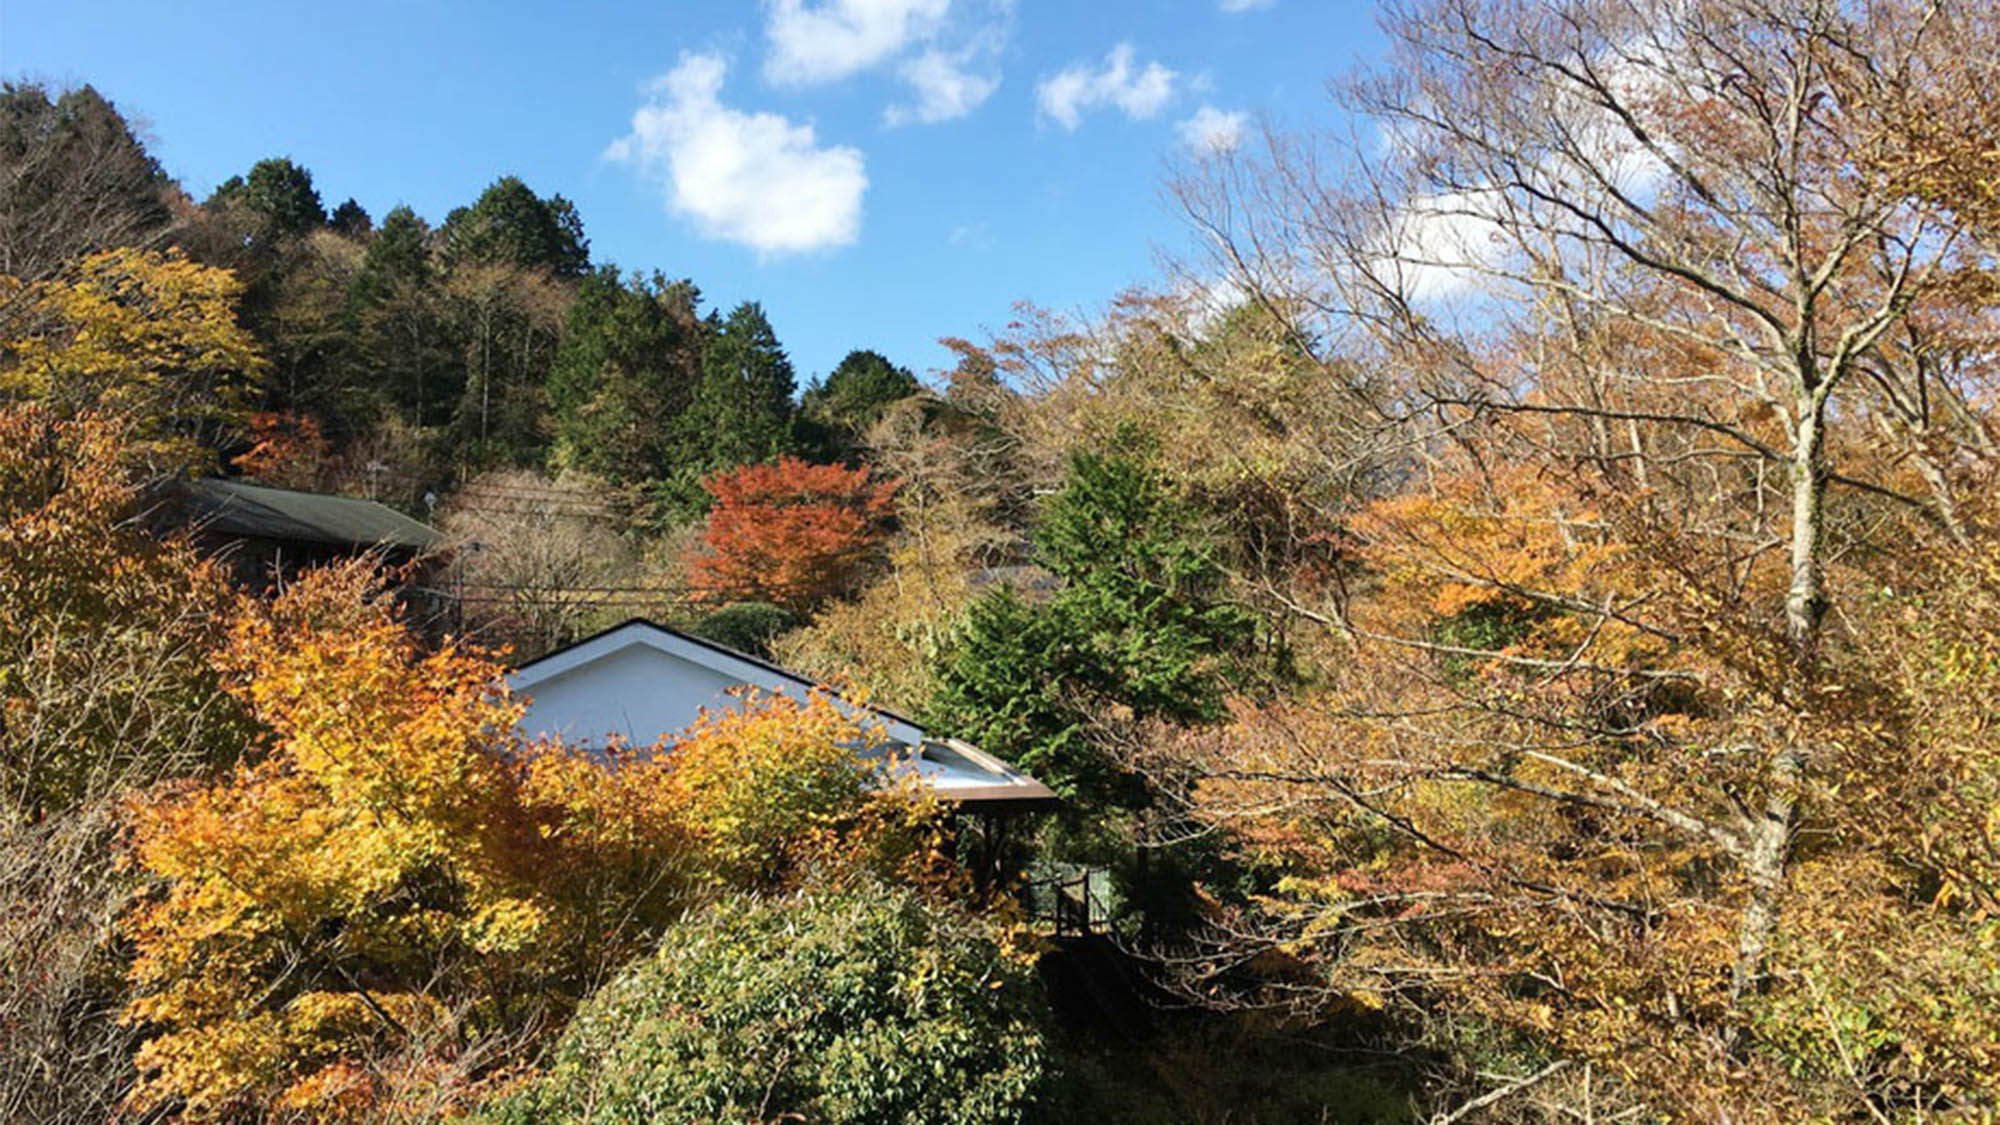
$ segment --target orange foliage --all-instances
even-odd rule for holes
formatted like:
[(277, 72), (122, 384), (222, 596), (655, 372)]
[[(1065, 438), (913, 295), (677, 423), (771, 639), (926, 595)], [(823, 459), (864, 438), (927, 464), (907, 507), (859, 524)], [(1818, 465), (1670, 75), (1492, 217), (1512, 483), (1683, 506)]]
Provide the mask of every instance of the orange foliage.
[(1593, 659), (1601, 663), (1659, 656), (1659, 646), (1614, 615), (1607, 621), (1597, 615), (1631, 604), (1657, 583), (1595, 502), (1565, 488), (1566, 481), (1519, 465), (1497, 467), (1488, 474), (1441, 477), (1429, 490), (1387, 497), (1359, 511), (1347, 530), (1359, 541), (1358, 560), (1379, 572), (1390, 596), (1373, 600), (1362, 612), (1386, 631), (1417, 635), (1433, 624), (1481, 615), (1506, 618), (1518, 624), (1507, 644), (1491, 646), (1503, 654), (1560, 657), (1589, 639)]
[(873, 481), (868, 469), (812, 464), (787, 456), (774, 463), (748, 465), (709, 477), (702, 485), (716, 500), (703, 541), (709, 553), (690, 560), (690, 571), (695, 583), (720, 601), (741, 600), (767, 601), (800, 610), (851, 591), (881, 546), (900, 481)]
[(565, 1017), (570, 1006), (718, 883), (767, 885), (797, 876), (789, 858), (873, 850), (847, 830), (885, 798), (872, 792), (860, 728), (825, 697), (709, 717), (676, 746), (600, 752), (520, 742), (502, 666), (485, 653), (454, 646), (423, 652), (360, 565), (312, 573), (264, 609), (247, 603), (220, 662), (270, 734), (268, 756), (217, 784), (161, 789), (131, 802), (131, 858), (159, 887), (124, 922), (135, 952), (125, 1019), (146, 1029), (132, 1105), (143, 1111), (178, 1106), (184, 1120), (218, 1120), (263, 1107), (330, 1121), (379, 1113), (420, 1093), (434, 1109), (467, 1104)]
[(221, 634), (231, 596), (223, 573), (179, 542), (160, 542), (133, 527), (141, 496), (127, 473), (132, 425), (89, 413), (67, 419), (39, 404), (0, 405), (0, 785), (17, 808), (36, 816), (164, 776), (189, 772), (233, 753), (240, 744), (233, 709), (215, 706), (214, 674), (205, 657)]
[[(1311, 963), (1319, 999), (1338, 1005), (1450, 1011), (1480, 1038), (1507, 1028), (1560, 1057), (1588, 1060), (1635, 1091), (1677, 1090), (1684, 1119), (1797, 1120), (1831, 1117), (1857, 1067), (1879, 1088), (1941, 1099), (1991, 1099), (1999, 1068), (2000, 865), (1992, 861), (2000, 798), (1992, 700), (2000, 687), (2000, 525), (1989, 502), (1962, 502), (1966, 542), (1912, 518), (1882, 536), (1898, 553), (1869, 573), (1832, 568), (1850, 634), (1829, 643), (1823, 680), (1798, 685), (1765, 608), (1782, 596), (1783, 558), (1747, 556), (1697, 523), (1694, 502), (1661, 510), (1658, 491), (1610, 492), (1560, 468), (1496, 462), (1371, 505), (1351, 522), (1369, 570), (1352, 583), (1342, 661), (1294, 699), (1236, 704), (1232, 724), (1198, 738), (1160, 736), (1164, 768), (1195, 771), (1194, 815), (1232, 830), (1238, 849), (1278, 877), (1252, 913), (1281, 964)], [(1731, 992), (1741, 906), (1743, 798), (1766, 785), (1746, 747), (1781, 738), (1820, 748), (1807, 837), (1795, 851), (1782, 943), (1763, 990), (1746, 999)]]
[(311, 488), (316, 485), (332, 449), (316, 420), (310, 416), (286, 412), (258, 412), (249, 419), (251, 449), (233, 459), (232, 464), (251, 480), (278, 487)]

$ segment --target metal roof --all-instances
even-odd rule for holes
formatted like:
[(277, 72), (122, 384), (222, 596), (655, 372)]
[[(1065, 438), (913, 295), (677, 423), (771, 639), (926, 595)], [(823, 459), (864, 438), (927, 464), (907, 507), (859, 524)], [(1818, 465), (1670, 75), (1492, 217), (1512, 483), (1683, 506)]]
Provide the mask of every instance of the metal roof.
[(382, 545), (420, 550), (430, 548), (440, 540), (439, 532), (376, 501), (281, 489), (213, 478), (183, 482), (180, 489), (187, 503), (187, 519), (205, 530), (246, 537), (366, 547)]

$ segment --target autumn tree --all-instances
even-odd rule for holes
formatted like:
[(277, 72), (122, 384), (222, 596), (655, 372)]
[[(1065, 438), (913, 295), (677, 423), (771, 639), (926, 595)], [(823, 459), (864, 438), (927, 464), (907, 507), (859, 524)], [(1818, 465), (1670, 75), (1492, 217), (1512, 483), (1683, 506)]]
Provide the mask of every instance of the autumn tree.
[(4, 679), (5, 801), (13, 816), (31, 821), (122, 785), (191, 772), (234, 748), (226, 722), (211, 740), (207, 721), (228, 709), (204, 698), (216, 690), (205, 655), (219, 637), (216, 620), (226, 616), (227, 587), (221, 575), (180, 544), (152, 542), (133, 526), (143, 500), (123, 461), (123, 424), (91, 415), (65, 420), (47, 407), (28, 405), (0, 408), (6, 441), (0, 451), (1, 512), (7, 517), (0, 552), (0, 581), (4, 581)]
[(438, 292), (444, 325), (458, 346), (462, 388), (450, 421), (458, 462), (463, 470), (530, 466), (544, 461), (545, 377), (561, 337), (567, 295), (546, 271), (508, 265), (464, 263), (451, 270)]
[(316, 571), (264, 607), (247, 607), (223, 662), (238, 693), (270, 731), (268, 755), (214, 783), (162, 789), (132, 804), (132, 859), (158, 887), (123, 922), (136, 953), (124, 1017), (145, 1035), (132, 1109), (206, 1121), (256, 1112), (331, 1117), (461, 1110), (565, 1018), (571, 1006), (715, 888), (781, 889), (822, 857), (877, 856), (862, 826), (905, 822), (869, 810), (904, 798), (871, 787), (867, 732), (832, 699), (776, 700), (711, 716), (675, 744), (594, 749), (522, 745), (515, 726), (523, 704), (504, 693), (504, 668), (489, 656), (455, 645), (425, 652), (376, 592), (363, 565)]
[(467, 632), (491, 646), (507, 648), (518, 659), (531, 659), (608, 623), (606, 602), (632, 603), (637, 594), (618, 599), (617, 587), (635, 587), (640, 567), (632, 546), (617, 533), (626, 505), (617, 491), (581, 473), (550, 478), (524, 469), (481, 473), (456, 492), (442, 512), (440, 526), (455, 544), (449, 579), (462, 603)]
[(1152, 466), (1212, 531), (1217, 562), (1229, 575), (1230, 594), (1263, 617), (1261, 641), (1278, 660), (1303, 631), (1284, 601), (1337, 571), (1343, 547), (1341, 521), (1407, 468), (1407, 436), (1384, 374), (1344, 358), (1324, 360), (1294, 323), (1301, 308), (1253, 301), (1225, 286), (1202, 289), (1188, 280), (1179, 291), (1122, 293), (1099, 317), (1088, 320), (1027, 308), (997, 343), (1011, 376), (1036, 390), (1033, 408), (1019, 411), (1011, 426), (1039, 476), (1048, 459), (1073, 449), (1115, 445), (1122, 429), (1172, 436), (1152, 450)]
[(251, 447), (231, 462), (247, 479), (276, 487), (313, 491), (325, 473), (330, 452), (327, 440), (320, 426), (311, 416), (287, 412), (261, 412), (250, 417), (247, 439)]
[(703, 595), (719, 600), (763, 600), (802, 611), (852, 591), (878, 556), (899, 484), (875, 479), (867, 469), (811, 464), (787, 456), (772, 463), (750, 465), (706, 478), (702, 486), (715, 499), (702, 542), (706, 551), (690, 560), (690, 580)]
[[(487, 1033), (506, 1022), (505, 1009), (480, 1005), (477, 981), (511, 979), (524, 997), (536, 990), (529, 981), (551, 970), (551, 917), (533, 882), (556, 874), (557, 860), (542, 847), (522, 784), (502, 754), (519, 709), (496, 690), (501, 670), (487, 659), (453, 647), (424, 655), (381, 602), (371, 603), (364, 568), (318, 571), (287, 590), (267, 612), (253, 611), (238, 624), (228, 659), (237, 690), (275, 735), (271, 754), (218, 783), (158, 794), (134, 807), (134, 858), (163, 890), (130, 913), (124, 926), (137, 951), (126, 1014), (145, 1034), (134, 1107), (174, 1106), (184, 1119), (211, 1119), (258, 1108), (323, 1114), (370, 1097), (393, 1076), (369, 1069), (374, 1054), (468, 1021)], [(676, 835), (659, 824), (650, 835), (661, 873), (672, 871)]]
[(113, 1024), (117, 946), (112, 923), (134, 888), (115, 863), (121, 803), (128, 791), (167, 779), (206, 776), (247, 751), (253, 735), (242, 709), (222, 688), (210, 656), (222, 640), (232, 596), (225, 574), (181, 543), (154, 541), (136, 526), (143, 496), (130, 480), (122, 423), (100, 417), (62, 418), (46, 406), (0, 406), (0, 964), (0, 1020), (14, 1037), (0, 1057), (0, 1114), (20, 1120), (107, 1119), (130, 1080), (130, 1037)]
[(241, 432), (266, 371), (266, 362), (234, 317), (241, 286), (227, 271), (198, 265), (177, 254), (115, 249), (86, 258), (72, 274), (31, 285), (9, 312), (7, 361), (0, 371), (0, 393), (12, 401), (40, 401), (66, 417), (92, 410), (130, 423), (130, 455), (156, 472), (211, 469), (215, 448)]
[(979, 595), (982, 576), (1019, 561), (1028, 549), (1020, 515), (1031, 507), (1032, 483), (1015, 470), (1019, 439), (986, 411), (922, 392), (887, 407), (865, 436), (865, 461), (905, 482), (898, 492), (896, 529), (886, 544), (882, 574), (856, 598), (821, 607), (813, 619), (775, 643), (784, 664), (822, 677), (862, 685), (890, 705), (915, 712), (935, 694), (935, 671), (968, 605)]
[[(1451, 988), (1461, 1003), (1572, 1058), (1616, 1055), (1641, 1092), (1669, 1091), (1689, 1116), (1786, 1118), (1984, 1097), (1964, 1030), (1837, 1007), (1808, 950), (1853, 917), (1880, 909), (1977, 944), (1969, 919), (1877, 867), (1851, 747), (1896, 757), (1912, 747), (1868, 718), (1902, 706), (1869, 657), (1884, 636), (1863, 611), (1888, 589), (1895, 543), (1956, 543), (1969, 565), (1983, 533), (1967, 511), (1968, 485), (1991, 469), (1981, 449), (1984, 362), (1944, 363), (1924, 339), (1938, 319), (1977, 325), (1946, 282), (1962, 265), (1966, 236), (1948, 210), (1894, 182), (1871, 157), (1885, 124), (1875, 113), (1926, 79), (1923, 13), (1908, 5), (1438, 1), (1392, 7), (1393, 62), (1346, 91), (1382, 136), (1380, 159), (1355, 157), (1353, 181), (1326, 177), (1332, 141), (1273, 135), (1258, 158), (1220, 162), (1181, 188), (1233, 286), (1292, 323), (1333, 386), (1349, 363), (1399, 374), (1382, 401), (1404, 423), (1408, 486), (1355, 521), (1371, 585), (1344, 584), (1293, 607), (1331, 630), (1347, 667), (1311, 705), (1252, 714), (1228, 751), (1182, 747), (1211, 771), (1214, 813), (1305, 863), (1272, 932), (1310, 933), (1324, 969), (1373, 999), (1440, 988), (1388, 971), (1415, 950), (1443, 950), (1440, 968), (1550, 983), (1549, 989)], [(1983, 986), (1944, 968), (1923, 987), (1936, 997), (1981, 995)], [(1377, 879), (1381, 833), (1400, 841), (1397, 879)], [(1843, 887), (1833, 870), (1880, 872)]]
[(357, 334), (349, 295), (364, 264), (364, 250), (354, 242), (325, 230), (314, 230), (283, 248), (281, 264), (267, 280), (253, 328), (263, 341), (261, 349), (269, 363), (261, 400), (266, 412), (310, 416), (340, 445), (369, 430), (385, 406), (356, 360)]

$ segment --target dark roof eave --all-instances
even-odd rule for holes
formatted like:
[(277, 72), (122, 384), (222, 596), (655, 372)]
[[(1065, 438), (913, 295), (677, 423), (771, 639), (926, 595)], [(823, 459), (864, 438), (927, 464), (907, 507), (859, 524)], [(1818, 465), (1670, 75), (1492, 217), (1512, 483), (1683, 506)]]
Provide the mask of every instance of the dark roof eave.
[(966, 812), (989, 814), (1055, 811), (1062, 803), (1062, 798), (1039, 782), (1031, 785), (1015, 784), (998, 784), (939, 791), (938, 796), (946, 803)]

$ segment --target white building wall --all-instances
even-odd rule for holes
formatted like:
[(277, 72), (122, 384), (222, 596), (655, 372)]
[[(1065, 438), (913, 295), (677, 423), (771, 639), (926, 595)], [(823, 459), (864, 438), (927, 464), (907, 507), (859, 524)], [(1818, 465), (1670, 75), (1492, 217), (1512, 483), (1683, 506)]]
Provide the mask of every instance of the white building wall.
[[(529, 702), (519, 728), (528, 739), (554, 737), (574, 746), (602, 745), (612, 735), (640, 748), (685, 732), (704, 709), (734, 708), (742, 704), (741, 688), (801, 698), (806, 686), (763, 665), (637, 621), (521, 668), (511, 678), (513, 688)], [(870, 712), (863, 717), (887, 739), (875, 752), (895, 760), (894, 772), (914, 772), (940, 792), (1020, 784), (1047, 792), (1027, 777), (965, 746), (929, 740), (923, 730), (887, 715)], [(851, 714), (857, 709), (837, 698), (835, 704)]]

